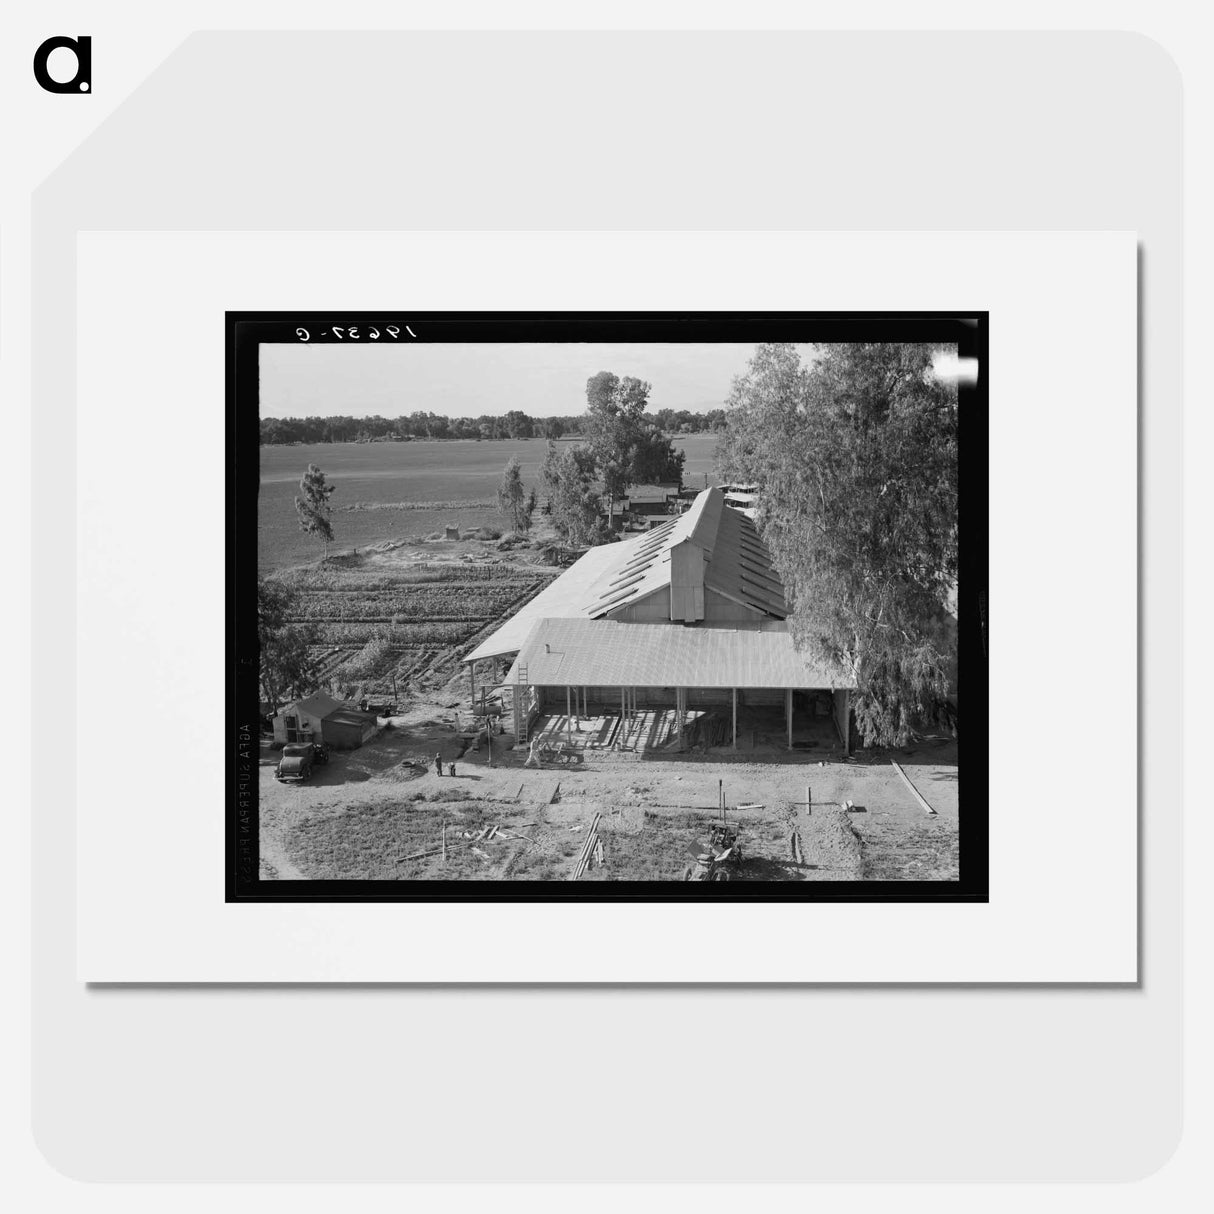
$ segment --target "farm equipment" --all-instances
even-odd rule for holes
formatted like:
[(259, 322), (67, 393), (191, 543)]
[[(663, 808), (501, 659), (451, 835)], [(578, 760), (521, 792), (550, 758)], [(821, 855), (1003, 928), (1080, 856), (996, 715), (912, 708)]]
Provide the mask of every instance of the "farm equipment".
[(552, 744), (545, 743), (538, 738), (532, 741), (529, 754), (524, 766), (561, 765), (580, 765), (584, 762), (581, 752), (563, 742)]
[(742, 850), (738, 845), (738, 827), (725, 823), (715, 823), (709, 829), (708, 843), (698, 842), (689, 849), (694, 861), (685, 867), (682, 880), (687, 881), (728, 881), (738, 874), (743, 864)]
[(739, 827), (729, 824), (722, 781), (719, 781), (718, 796), (721, 818), (709, 826), (708, 843), (698, 842), (687, 849), (694, 862), (684, 868), (682, 876), (683, 881), (728, 881), (740, 873), (743, 862), (742, 850), (738, 844)]

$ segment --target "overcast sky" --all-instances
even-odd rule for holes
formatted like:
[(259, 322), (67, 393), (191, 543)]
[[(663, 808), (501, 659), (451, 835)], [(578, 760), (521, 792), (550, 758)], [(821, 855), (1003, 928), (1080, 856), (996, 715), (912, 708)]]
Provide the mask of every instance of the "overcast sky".
[(260, 416), (265, 417), (349, 415), (394, 417), (422, 410), (453, 416), (476, 416), (518, 408), (533, 416), (580, 414), (586, 407), (585, 384), (592, 375), (605, 370), (651, 382), (650, 410), (668, 408), (700, 411), (723, 406), (734, 376), (743, 372), (754, 349), (753, 344), (593, 344), (588, 343), (466, 344), (383, 343), (374, 344), (264, 344), (260, 346)]

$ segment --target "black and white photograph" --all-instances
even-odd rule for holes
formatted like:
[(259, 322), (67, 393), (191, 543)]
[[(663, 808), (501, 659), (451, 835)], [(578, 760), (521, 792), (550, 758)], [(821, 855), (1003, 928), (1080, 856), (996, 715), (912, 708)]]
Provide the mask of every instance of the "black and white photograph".
[(229, 900), (511, 898), (985, 900), (987, 864), (986, 314), (398, 314), (228, 313), (230, 702)]

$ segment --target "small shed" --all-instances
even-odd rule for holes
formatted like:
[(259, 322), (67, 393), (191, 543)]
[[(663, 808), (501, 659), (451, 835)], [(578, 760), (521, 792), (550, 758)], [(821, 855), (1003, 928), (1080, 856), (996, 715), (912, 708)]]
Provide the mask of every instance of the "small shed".
[(337, 748), (355, 748), (361, 745), (375, 733), (378, 721), (374, 714), (360, 711), (355, 704), (339, 701), (321, 690), (306, 698), (287, 705), (280, 709), (273, 719), (274, 740), (279, 743), (304, 742), (322, 742)]
[(378, 720), (374, 713), (362, 711), (353, 705), (342, 705), (324, 717), (322, 724), (323, 741), (332, 747), (340, 749), (354, 749), (359, 747), (374, 735), (378, 727)]

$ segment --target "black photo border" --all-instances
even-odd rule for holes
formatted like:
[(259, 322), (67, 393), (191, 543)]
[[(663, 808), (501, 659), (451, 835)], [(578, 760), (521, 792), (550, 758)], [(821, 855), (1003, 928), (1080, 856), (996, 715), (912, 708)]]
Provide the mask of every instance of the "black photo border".
[[(989, 524), (988, 319), (987, 312), (468, 312), (226, 312), (225, 319), (228, 469), (227, 474), (226, 807), (225, 902), (676, 902), (735, 900), (755, 902), (980, 902), (989, 901), (989, 678), (984, 621), (987, 611)], [(332, 880), (258, 880), (259, 685), (255, 603), (259, 474), (259, 345), (301, 341), (297, 329), (307, 329), (309, 341), (337, 343), (333, 329), (385, 332), (388, 325), (399, 326), (402, 341), (422, 343), (557, 342), (940, 342), (957, 343), (959, 356), (978, 360), (977, 381), (959, 385), (959, 503), (958, 666), (965, 704), (958, 792), (964, 791), (965, 822), (959, 833), (959, 881), (744, 882), (523, 882)]]

